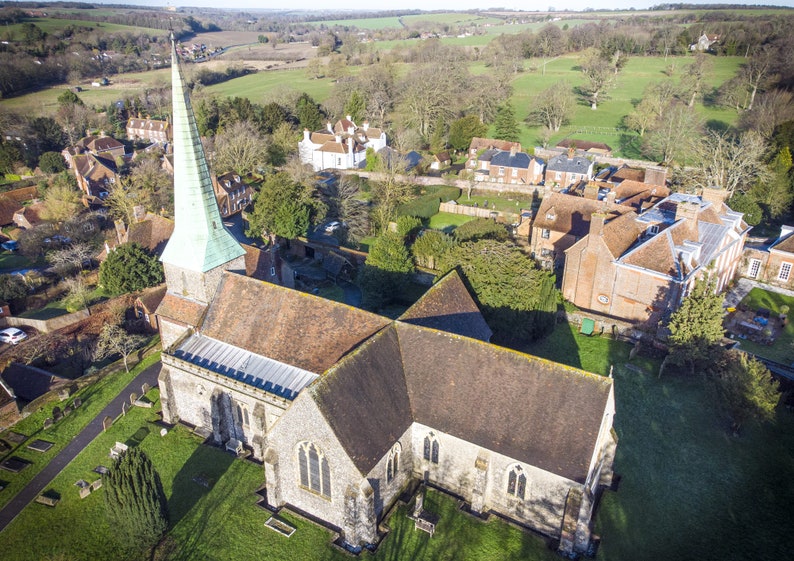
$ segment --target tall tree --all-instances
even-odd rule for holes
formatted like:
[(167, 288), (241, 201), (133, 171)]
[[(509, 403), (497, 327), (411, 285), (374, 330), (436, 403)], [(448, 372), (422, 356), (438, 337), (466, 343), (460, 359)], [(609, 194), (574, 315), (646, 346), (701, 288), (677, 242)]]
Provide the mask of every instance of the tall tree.
[(282, 171), (268, 176), (262, 184), (259, 192), (255, 195), (253, 212), (249, 216), (249, 228), (246, 234), (252, 237), (261, 237), (266, 240), (272, 240), (277, 236), (289, 240), (305, 235), (309, 226), (315, 202), (311, 196), (311, 192), (299, 182)]
[(732, 194), (736, 191), (747, 192), (756, 182), (769, 180), (769, 171), (764, 162), (767, 146), (759, 134), (750, 131), (736, 135), (732, 133), (710, 130), (693, 144), (693, 149), (696, 165), (690, 176), (693, 185), (697, 187), (718, 187)]
[(308, 94), (304, 93), (298, 99), (296, 105), (296, 110), (295, 114), (298, 120), (301, 129), (307, 129), (311, 131), (319, 130), (322, 126), (325, 117), (321, 111), (319, 104), (314, 101)]
[(438, 268), (444, 273), (456, 267), (460, 268), (476, 295), (486, 320), (498, 339), (504, 341), (521, 341), (534, 340), (548, 334), (554, 328), (558, 297), (558, 293), (554, 285), (554, 275), (548, 271), (538, 269), (531, 258), (517, 246), (491, 239), (482, 239), (475, 242), (467, 242), (452, 248), (441, 256)]
[(531, 123), (546, 127), (554, 132), (559, 131), (560, 127), (568, 123), (576, 107), (576, 101), (570, 85), (567, 81), (562, 80), (547, 88), (534, 96), (530, 108), (529, 119)]
[(449, 145), (456, 150), (467, 150), (473, 137), (484, 137), (487, 133), (487, 126), (482, 123), (478, 116), (474, 115), (468, 115), (451, 122), (449, 133)]
[(690, 294), (683, 299), (680, 306), (671, 316), (668, 328), (670, 332), (669, 341), (672, 348), (671, 359), (674, 364), (688, 364), (693, 372), (698, 365), (706, 363), (714, 357), (714, 352), (724, 335), (723, 320), (723, 295), (716, 293), (714, 283), (706, 278), (696, 282)]
[(584, 76), (585, 82), (581, 89), (583, 93), (589, 101), (592, 110), (597, 110), (599, 100), (604, 98), (607, 88), (612, 84), (613, 78), (613, 71), (608, 61), (605, 61), (597, 51), (589, 51), (580, 62), (580, 69)]
[(119, 294), (136, 291), (162, 283), (164, 279), (163, 267), (156, 257), (150, 254), (142, 247), (136, 243), (125, 243), (112, 250), (100, 267), (99, 276), (100, 283), (110, 294)]
[(775, 410), (780, 400), (779, 384), (772, 376), (764, 364), (740, 351), (732, 350), (723, 353), (713, 370), (713, 378), (722, 406), (731, 419), (733, 431), (737, 432), (748, 420), (772, 421)]
[(515, 116), (515, 111), (509, 102), (501, 106), (498, 111), (494, 123), (495, 132), (494, 133), (494, 138), (514, 142), (520, 141), (520, 128)]
[(403, 237), (396, 233), (385, 231), (378, 236), (371, 246), (366, 261), (358, 276), (358, 281), (363, 293), (363, 304), (370, 309), (377, 310), (397, 299), (409, 281), (409, 275), (415, 270)]
[(267, 163), (267, 145), (264, 138), (251, 121), (238, 121), (216, 134), (214, 155), (212, 163), (214, 172), (221, 173), (232, 171), (242, 175), (255, 171)]
[(48, 220), (58, 223), (65, 221), (74, 216), (80, 207), (80, 193), (74, 183), (74, 178), (66, 172), (63, 172), (53, 177), (48, 187), (44, 196), (44, 205), (42, 217)]
[(692, 63), (686, 69), (681, 81), (681, 98), (692, 109), (698, 97), (702, 96), (706, 77), (711, 68), (711, 61), (705, 53), (701, 52), (697, 52)]
[(692, 109), (681, 103), (673, 103), (667, 108), (662, 117), (656, 120), (652, 128), (646, 136), (643, 146), (643, 153), (649, 157), (668, 165), (675, 162), (679, 162), (689, 154), (692, 145), (698, 135), (699, 121)]
[(120, 544), (124, 549), (135, 548), (145, 549), (155, 545), (168, 528), (168, 513), (167, 502), (159, 475), (148, 457), (140, 448), (132, 447), (122, 454), (114, 464), (105, 478), (105, 494), (106, 510), (109, 521)]

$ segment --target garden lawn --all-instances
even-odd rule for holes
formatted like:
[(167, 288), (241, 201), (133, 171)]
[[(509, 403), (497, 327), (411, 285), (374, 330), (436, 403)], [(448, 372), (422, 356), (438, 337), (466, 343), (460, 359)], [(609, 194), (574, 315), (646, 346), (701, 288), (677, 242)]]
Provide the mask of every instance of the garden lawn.
[(447, 233), (451, 233), (456, 227), (475, 219), (476, 217), (443, 212), (439, 212), (431, 217), (428, 222), (428, 227), (432, 229), (441, 230)]
[(670, 374), (657, 378), (658, 361), (636, 357), (626, 369), (630, 346), (604, 337), (587, 337), (577, 334), (578, 327), (560, 324), (550, 338), (526, 348), (532, 353), (602, 374), (614, 363), (616, 403), (615, 430), (619, 439), (614, 471), (621, 476), (618, 492), (606, 491), (595, 518), (595, 532), (603, 538), (596, 558), (603, 561), (649, 561), (781, 559), (790, 557), (788, 538), (794, 530), (794, 518), (790, 514), (794, 496), (794, 422), (790, 411), (780, 406), (775, 422), (763, 425), (749, 423), (738, 437), (731, 435), (728, 421), (716, 406), (715, 397), (699, 377), (691, 378)]
[[(104, 376), (96, 382), (77, 392), (65, 402), (53, 401), (42, 405), (42, 407), (17, 423), (12, 430), (28, 436), (27, 440), (4, 454), (0, 458), (16, 456), (31, 462), (29, 466), (20, 472), (15, 474), (5, 471), (0, 471), (0, 478), (7, 483), (0, 495), (0, 507), (4, 506), (98, 414), (141, 371), (159, 360), (159, 352), (146, 358), (128, 373), (122, 368), (117, 372)], [(72, 403), (75, 397), (80, 397), (83, 402), (81, 406), (46, 430), (42, 428), (44, 420), (52, 415), (52, 410), (56, 406), (62, 409), (67, 403)], [(33, 451), (26, 448), (27, 444), (37, 439), (53, 442), (54, 446), (44, 453)], [(10, 444), (5, 430), (0, 437)]]
[(35, 266), (35, 263), (31, 261), (26, 257), (18, 252), (2, 251), (0, 254), (0, 274), (5, 274), (15, 270), (26, 269)]
[(741, 302), (741, 305), (751, 310), (756, 310), (763, 307), (770, 310), (770, 322), (777, 322), (781, 306), (785, 305), (789, 307), (788, 317), (790, 318), (782, 333), (771, 346), (757, 344), (746, 339), (739, 340), (739, 348), (754, 354), (773, 360), (782, 364), (788, 365), (794, 362), (794, 324), (791, 320), (794, 316), (794, 297), (768, 291), (758, 288), (753, 288)]
[(480, 208), (484, 208), (487, 201), (487, 207), (499, 211), (509, 213), (519, 214), (521, 209), (530, 209), (534, 206), (531, 197), (528, 199), (526, 194), (518, 194), (512, 197), (508, 194), (500, 195), (488, 193), (481, 195), (473, 195), (469, 198), (466, 193), (464, 188), (463, 193), (457, 200), (460, 205), (473, 206), (476, 202)]

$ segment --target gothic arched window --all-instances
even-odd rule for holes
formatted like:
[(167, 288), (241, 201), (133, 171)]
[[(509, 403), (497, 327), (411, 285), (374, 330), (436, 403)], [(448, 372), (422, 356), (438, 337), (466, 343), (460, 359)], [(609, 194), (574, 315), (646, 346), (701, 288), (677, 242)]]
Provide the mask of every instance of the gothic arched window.
[(507, 493), (523, 500), (525, 497), (527, 478), (521, 466), (516, 465), (509, 471), (508, 478)]
[(302, 442), (298, 447), (299, 481), (301, 486), (329, 498), (331, 497), (330, 471), (327, 459), (321, 450), (311, 442)]
[(399, 471), (399, 457), (401, 450), (400, 444), (398, 442), (391, 450), (387, 459), (387, 483), (390, 483), (397, 475)]
[(439, 444), (434, 433), (431, 432), (425, 437), (424, 442), (424, 447), (423, 456), (425, 460), (428, 460), (433, 463), (438, 464), (439, 460)]

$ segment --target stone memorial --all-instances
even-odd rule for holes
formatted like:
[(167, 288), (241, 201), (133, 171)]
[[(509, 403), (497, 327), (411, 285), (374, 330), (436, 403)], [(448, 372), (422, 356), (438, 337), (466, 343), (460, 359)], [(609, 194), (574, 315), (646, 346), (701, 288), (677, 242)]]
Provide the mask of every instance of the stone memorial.
[(102, 424), (103, 426), (103, 431), (106, 431), (110, 429), (113, 423), (113, 419), (109, 416), (106, 416), (103, 420)]

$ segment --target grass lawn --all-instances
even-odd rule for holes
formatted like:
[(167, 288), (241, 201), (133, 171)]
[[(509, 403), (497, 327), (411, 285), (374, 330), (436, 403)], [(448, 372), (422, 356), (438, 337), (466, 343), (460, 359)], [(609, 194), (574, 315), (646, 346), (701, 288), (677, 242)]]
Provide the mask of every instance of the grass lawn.
[(487, 207), (492, 209), (495, 204), (495, 210), (503, 212), (518, 214), (521, 209), (531, 209), (533, 206), (533, 200), (525, 195), (519, 194), (512, 196), (508, 194), (500, 195), (488, 193), (484, 195), (473, 195), (468, 199), (464, 189), (462, 195), (456, 200), (460, 205), (473, 206), (476, 202), (480, 208), (484, 208), (487, 201)]
[(615, 429), (619, 438), (615, 469), (622, 477), (618, 492), (606, 492), (596, 516), (595, 532), (603, 538), (597, 558), (604, 561), (655, 560), (732, 560), (788, 558), (787, 537), (794, 529), (790, 506), (794, 498), (794, 421), (791, 412), (781, 407), (775, 422), (761, 426), (749, 423), (738, 438), (730, 435), (727, 422), (716, 407), (713, 396), (701, 380), (674, 376), (657, 377), (658, 361), (637, 357), (631, 363), (636, 367), (626, 368), (630, 346), (604, 337), (585, 337), (577, 334), (577, 328), (562, 324), (546, 340), (526, 348), (529, 352), (603, 374), (614, 364), (616, 399)]
[(317, 295), (323, 298), (331, 300), (338, 302), (344, 303), (344, 290), (339, 286), (335, 284), (330, 284), (326, 286), (320, 287)]
[[(790, 319), (782, 333), (771, 346), (759, 344), (745, 339), (739, 340), (739, 348), (760, 356), (788, 365), (794, 361), (794, 324)], [(754, 287), (742, 301), (740, 304), (753, 311), (763, 307), (770, 310), (770, 322), (776, 322), (782, 305), (789, 306), (788, 318), (794, 317), (794, 297), (768, 291)]]
[(439, 212), (431, 217), (428, 222), (428, 227), (432, 229), (441, 230), (447, 233), (451, 233), (456, 227), (475, 219), (475, 217), (471, 216), (455, 214), (443, 212)]
[[(1, 457), (16, 456), (33, 463), (15, 475), (5, 471), (0, 472), (0, 477), (7, 483), (0, 495), (0, 507), (4, 506), (23, 487), (59, 452), (142, 370), (159, 360), (159, 352), (145, 359), (128, 373), (123, 370), (106, 376), (79, 391), (67, 402), (50, 402), (17, 423), (13, 430), (29, 437), (27, 441), (6, 453)], [(72, 401), (76, 397), (81, 397), (82, 405), (69, 415), (47, 429), (43, 429), (44, 419), (52, 416), (53, 407), (57, 406), (61, 408)], [(27, 449), (26, 445), (36, 439), (40, 439), (53, 442), (54, 446), (44, 454)], [(7, 442), (6, 431), (0, 435)]]
[(0, 271), (6, 273), (15, 270), (30, 268), (37, 264), (18, 252), (2, 251), (0, 254)]
[[(692, 57), (668, 57), (667, 61), (662, 57), (632, 57), (618, 76), (616, 84), (608, 91), (607, 98), (600, 102), (596, 111), (591, 110), (589, 104), (580, 101), (571, 122), (552, 137), (550, 142), (552, 146), (567, 136), (605, 142), (611, 146), (616, 155), (634, 157), (639, 154), (620, 152), (620, 137), (622, 131), (614, 130), (620, 126), (622, 118), (633, 110), (632, 103), (640, 100), (646, 85), (668, 79), (663, 72), (667, 66), (674, 63), (677, 67), (672, 79), (678, 83), (686, 68), (692, 61)], [(513, 80), (514, 93), (512, 100), (517, 119), (522, 123), (528, 114), (533, 96), (561, 80), (567, 80), (573, 87), (583, 84), (581, 73), (578, 69), (579, 58), (575, 56), (563, 56), (547, 64), (545, 74), (536, 71), (523, 73)], [(707, 73), (707, 84), (715, 88), (733, 76), (744, 59), (740, 57), (711, 57), (711, 70)], [(735, 111), (731, 111), (698, 103), (696, 107), (697, 112), (704, 121), (734, 125), (738, 117)], [(540, 127), (522, 126), (521, 145), (528, 147), (538, 144)]]

